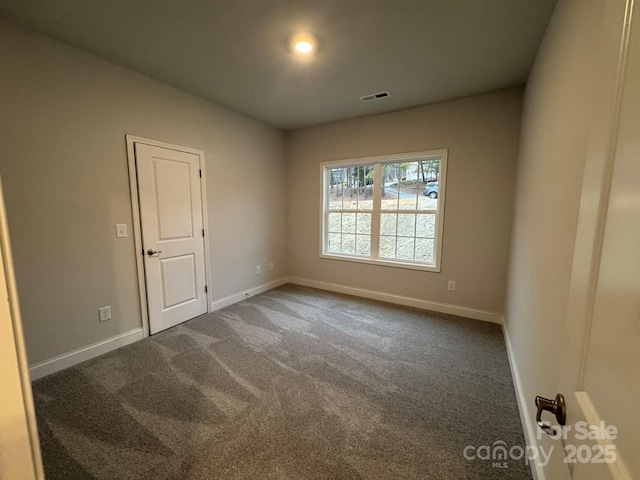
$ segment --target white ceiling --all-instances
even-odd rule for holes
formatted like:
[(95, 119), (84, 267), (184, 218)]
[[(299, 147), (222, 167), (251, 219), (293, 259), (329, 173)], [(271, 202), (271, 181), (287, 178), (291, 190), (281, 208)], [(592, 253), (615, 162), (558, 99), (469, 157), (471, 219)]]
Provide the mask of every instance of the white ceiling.
[[(291, 129), (376, 113), (386, 112), (494, 90), (524, 83), (556, 0), (120, 0), (98, 1), (76, 0), (0, 0), (0, 16), (111, 61), (283, 129)], [(322, 44), (310, 62), (299, 62), (287, 48), (287, 39), (299, 30), (314, 33)], [(389, 89), (391, 97), (366, 103), (359, 96)]]

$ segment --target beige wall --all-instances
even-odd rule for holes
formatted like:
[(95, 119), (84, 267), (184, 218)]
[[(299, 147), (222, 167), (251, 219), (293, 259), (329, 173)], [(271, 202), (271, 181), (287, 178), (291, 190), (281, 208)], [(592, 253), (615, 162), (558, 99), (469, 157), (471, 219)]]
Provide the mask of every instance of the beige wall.
[[(32, 364), (108, 338), (141, 326), (136, 275), (131, 208), (124, 134), (132, 134), (205, 150), (207, 165), (212, 287), (215, 299), (262, 284), (284, 275), (285, 178), (284, 135), (278, 130), (62, 44), (0, 21), (0, 167), (5, 183), (7, 207), (29, 360)], [(99, 324), (97, 308), (106, 304), (112, 307), (113, 320)], [(126, 239), (115, 238), (115, 223), (127, 223), (131, 235)], [(274, 273), (265, 268), (271, 260), (277, 265)], [(261, 276), (255, 273), (255, 265), (263, 265)]]
[[(366, 289), (493, 312), (502, 312), (512, 211), (513, 192), (520, 120), (522, 93), (519, 88), (501, 91), (388, 114), (356, 119), (290, 132), (287, 137), (287, 235), (288, 270), (290, 275), (307, 279)], [(447, 196), (441, 273), (428, 272), (324, 259), (319, 259), (319, 165), (322, 161), (425, 150), (448, 147)], [(447, 290), (447, 280), (457, 280), (457, 292)]]
[(509, 276), (505, 309), (505, 319), (527, 399), (537, 394), (555, 395), (565, 336), (565, 323), (581, 197), (584, 169), (598, 76), (592, 70), (597, 61), (602, 10), (596, 3), (570, 0), (558, 3), (542, 43), (526, 88), (516, 187), (516, 195)]

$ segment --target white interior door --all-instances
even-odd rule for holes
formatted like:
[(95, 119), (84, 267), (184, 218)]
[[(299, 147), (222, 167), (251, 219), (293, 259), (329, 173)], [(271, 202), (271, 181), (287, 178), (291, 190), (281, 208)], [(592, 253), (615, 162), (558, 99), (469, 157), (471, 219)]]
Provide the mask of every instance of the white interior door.
[[(640, 479), (640, 146), (640, 17), (637, 10), (632, 17), (633, 1), (610, 3), (609, 26), (618, 26), (615, 40), (623, 46), (617, 86), (619, 94), (606, 130), (607, 142), (602, 155), (591, 156), (606, 158), (601, 169), (593, 168), (588, 161), (584, 187), (586, 194), (581, 210), (581, 226), (578, 231), (569, 314), (571, 332), (567, 333), (565, 362), (558, 366), (559, 380), (557, 391), (565, 395), (567, 408), (567, 429), (561, 439), (553, 440), (543, 434), (540, 439), (542, 448), (553, 449), (553, 458), (545, 472), (548, 479), (601, 480), (608, 479), (625, 480)], [(598, 112), (601, 118), (609, 115), (604, 109)], [(596, 119), (596, 128), (604, 125)], [(597, 136), (602, 133), (594, 130), (592, 135)], [(598, 183), (599, 189), (590, 188)]]
[[(581, 409), (590, 424), (603, 422), (610, 427), (610, 435), (601, 434), (594, 449), (598, 453), (604, 446), (610, 450), (610, 457), (619, 460), (609, 464), (611, 477), (618, 479), (640, 478), (640, 215), (640, 19), (636, 13), (632, 18), (619, 115), (618, 131), (614, 141), (613, 167), (595, 292), (580, 380), (581, 392), (578, 397)], [(575, 465), (575, 479), (591, 478), (588, 471), (589, 463), (577, 461)]]
[(207, 312), (202, 195), (200, 177), (200, 155), (136, 142), (135, 149), (145, 274), (150, 333), (153, 334)]

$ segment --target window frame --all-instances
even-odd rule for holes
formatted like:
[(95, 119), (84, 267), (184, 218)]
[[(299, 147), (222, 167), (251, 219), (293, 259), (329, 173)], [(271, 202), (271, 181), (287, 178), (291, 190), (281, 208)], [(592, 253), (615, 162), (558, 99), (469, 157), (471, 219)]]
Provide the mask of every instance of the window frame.
[[(448, 148), (434, 150), (357, 158), (320, 162), (320, 237), (319, 254), (320, 258), (325, 259), (344, 261), (441, 273), (441, 261), (443, 238)], [(370, 252), (379, 251), (380, 233), (381, 207), (381, 181), (383, 164), (402, 163), (421, 160), (440, 159), (440, 171), (438, 181), (438, 201), (436, 210), (420, 210), (424, 213), (436, 214), (434, 238), (434, 259), (433, 264), (429, 264), (407, 260), (373, 257), (371, 252), (369, 258), (352, 254), (328, 253), (328, 242), (329, 234), (328, 230), (329, 206), (329, 198), (327, 194), (330, 170), (334, 168), (358, 167), (366, 165), (373, 165), (374, 169), (373, 208), (371, 214), (371, 248)], [(397, 210), (393, 213), (410, 213), (410, 211)], [(356, 209), (352, 213), (368, 213)]]

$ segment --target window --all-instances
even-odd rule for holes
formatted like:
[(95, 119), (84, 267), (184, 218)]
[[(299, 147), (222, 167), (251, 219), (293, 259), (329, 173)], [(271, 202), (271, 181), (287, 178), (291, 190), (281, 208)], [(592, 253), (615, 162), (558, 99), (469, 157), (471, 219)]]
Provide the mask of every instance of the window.
[(321, 257), (328, 258), (425, 270), (440, 271), (446, 172), (447, 150), (434, 151), (322, 163), (321, 167), (322, 193)]

